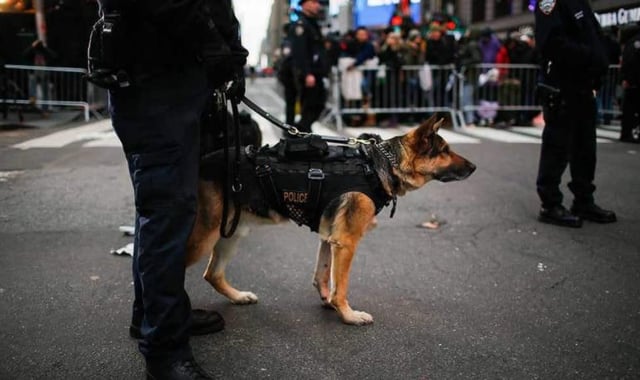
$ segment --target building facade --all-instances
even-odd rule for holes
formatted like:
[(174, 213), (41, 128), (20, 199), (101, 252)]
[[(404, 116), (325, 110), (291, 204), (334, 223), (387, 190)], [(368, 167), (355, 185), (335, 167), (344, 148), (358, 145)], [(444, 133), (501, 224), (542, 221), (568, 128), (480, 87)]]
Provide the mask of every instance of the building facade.
[[(536, 5), (537, 0), (439, 0), (439, 5), (443, 11), (448, 5), (455, 8), (455, 14), (467, 25), (478, 28), (489, 27), (498, 32), (504, 32), (526, 26), (533, 26), (534, 22), (533, 11)], [(621, 27), (638, 22), (640, 17), (640, 0), (592, 0), (591, 3), (594, 10), (597, 14), (603, 27), (617, 26)]]

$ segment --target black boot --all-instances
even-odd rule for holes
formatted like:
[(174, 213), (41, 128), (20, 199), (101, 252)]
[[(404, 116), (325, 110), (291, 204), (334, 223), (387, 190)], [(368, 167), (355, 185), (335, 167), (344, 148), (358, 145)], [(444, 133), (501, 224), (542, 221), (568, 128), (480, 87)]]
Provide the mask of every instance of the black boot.
[(202, 380), (213, 379), (210, 375), (199, 366), (195, 359), (192, 358), (187, 360), (181, 360), (170, 363), (158, 362), (152, 363), (148, 362), (146, 368), (146, 376), (147, 380), (188, 380), (193, 379)]
[[(204, 335), (214, 333), (223, 330), (225, 326), (225, 322), (221, 315), (215, 311), (211, 311), (199, 309), (194, 309), (191, 313), (191, 324), (189, 332), (191, 336), (200, 335)], [(142, 339), (140, 328), (141, 321), (133, 321), (129, 328), (130, 336), (135, 339)]]
[(617, 221), (617, 218), (615, 212), (608, 210), (603, 209), (594, 203), (582, 204), (578, 203), (574, 203), (571, 208), (571, 212), (575, 215), (579, 216), (583, 219), (599, 223), (612, 223)]
[(582, 226), (582, 219), (579, 217), (569, 212), (566, 208), (561, 205), (546, 208), (543, 207), (540, 211), (538, 220), (545, 223), (568, 227), (579, 228)]

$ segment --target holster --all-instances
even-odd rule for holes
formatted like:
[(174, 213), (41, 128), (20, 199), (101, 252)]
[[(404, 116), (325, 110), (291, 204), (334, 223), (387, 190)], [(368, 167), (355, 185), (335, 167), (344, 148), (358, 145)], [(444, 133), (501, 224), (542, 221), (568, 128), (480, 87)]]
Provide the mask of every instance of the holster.
[(90, 36), (88, 51), (88, 75), (87, 79), (92, 83), (99, 87), (112, 90), (113, 89), (128, 87), (131, 83), (131, 76), (126, 69), (129, 65), (131, 57), (131, 52), (126, 48), (129, 46), (126, 35), (126, 27), (121, 15), (117, 12), (105, 13), (93, 26)]

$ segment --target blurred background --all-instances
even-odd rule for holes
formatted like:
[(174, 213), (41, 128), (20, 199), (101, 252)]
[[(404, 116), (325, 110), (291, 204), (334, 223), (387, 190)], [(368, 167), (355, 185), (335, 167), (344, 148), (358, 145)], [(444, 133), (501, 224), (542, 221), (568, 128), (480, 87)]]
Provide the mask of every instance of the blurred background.
[[(365, 26), (374, 33), (379, 32), (390, 26), (427, 26), (436, 22), (446, 27), (447, 33), (459, 39), (468, 28), (489, 28), (504, 36), (513, 29), (533, 27), (534, 0), (321, 0), (326, 11), (322, 18), (326, 34), (337, 38), (359, 26)], [(90, 28), (98, 16), (96, 0), (0, 0), (0, 48), (6, 64), (31, 64), (23, 53), (35, 40), (40, 39), (57, 55), (55, 64), (59, 66), (82, 67), (86, 65), (86, 47)], [(250, 50), (250, 64), (261, 70), (273, 66), (279, 57), (284, 25), (295, 19), (296, 0), (235, 0), (236, 13), (241, 23), (244, 42)], [(605, 28), (618, 28), (634, 24), (640, 20), (640, 2), (631, 0), (593, 0), (592, 4)]]

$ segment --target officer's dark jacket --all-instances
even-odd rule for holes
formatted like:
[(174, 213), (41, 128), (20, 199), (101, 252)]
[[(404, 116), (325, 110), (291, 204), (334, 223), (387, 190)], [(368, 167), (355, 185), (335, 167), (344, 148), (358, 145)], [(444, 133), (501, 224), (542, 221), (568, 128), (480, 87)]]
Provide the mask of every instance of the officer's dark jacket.
[(623, 52), (621, 71), (621, 79), (628, 81), (631, 86), (636, 87), (640, 87), (640, 31), (637, 34), (626, 42)]
[(608, 66), (607, 53), (601, 28), (590, 7), (587, 0), (539, 0), (535, 11), (536, 29), (536, 43), (541, 55), (541, 67), (545, 83), (565, 89), (597, 89), (600, 84), (600, 79), (606, 72)]
[(240, 51), (246, 58), (246, 51), (241, 44), (238, 22), (234, 15), (231, 0), (186, 0), (182, 1), (162, 0), (140, 0), (136, 1), (118, 0), (100, 0), (103, 12), (118, 11), (122, 16), (123, 22), (121, 34), (125, 37), (119, 47), (121, 55), (125, 56), (129, 65), (141, 70), (149, 69), (154, 70), (157, 66), (178, 65), (202, 61), (203, 47), (212, 43), (212, 39), (223, 39), (225, 44), (233, 51)]
[(293, 66), (298, 77), (303, 77), (309, 74), (320, 76), (325, 76), (328, 71), (327, 57), (323, 38), (320, 27), (316, 19), (306, 16), (303, 12), (298, 12), (299, 20), (290, 26), (289, 31), (289, 39), (291, 43)]
[[(312, 231), (317, 232), (321, 217), (336, 212), (341, 195), (350, 192), (359, 192), (365, 194), (374, 202), (377, 214), (394, 198), (386, 192), (377, 173), (378, 169), (375, 158), (363, 145), (356, 148), (341, 146), (329, 146), (316, 157), (293, 156), (295, 151), (287, 153), (286, 140), (282, 141), (273, 147), (265, 146), (256, 151), (250, 147), (242, 152), (238, 171), (243, 190), (234, 195), (236, 203), (261, 216), (268, 216), (268, 210), (274, 210), (299, 224), (308, 226)], [(219, 181), (226, 175), (227, 167), (220, 150), (204, 156), (200, 166), (200, 177), (205, 180)]]

